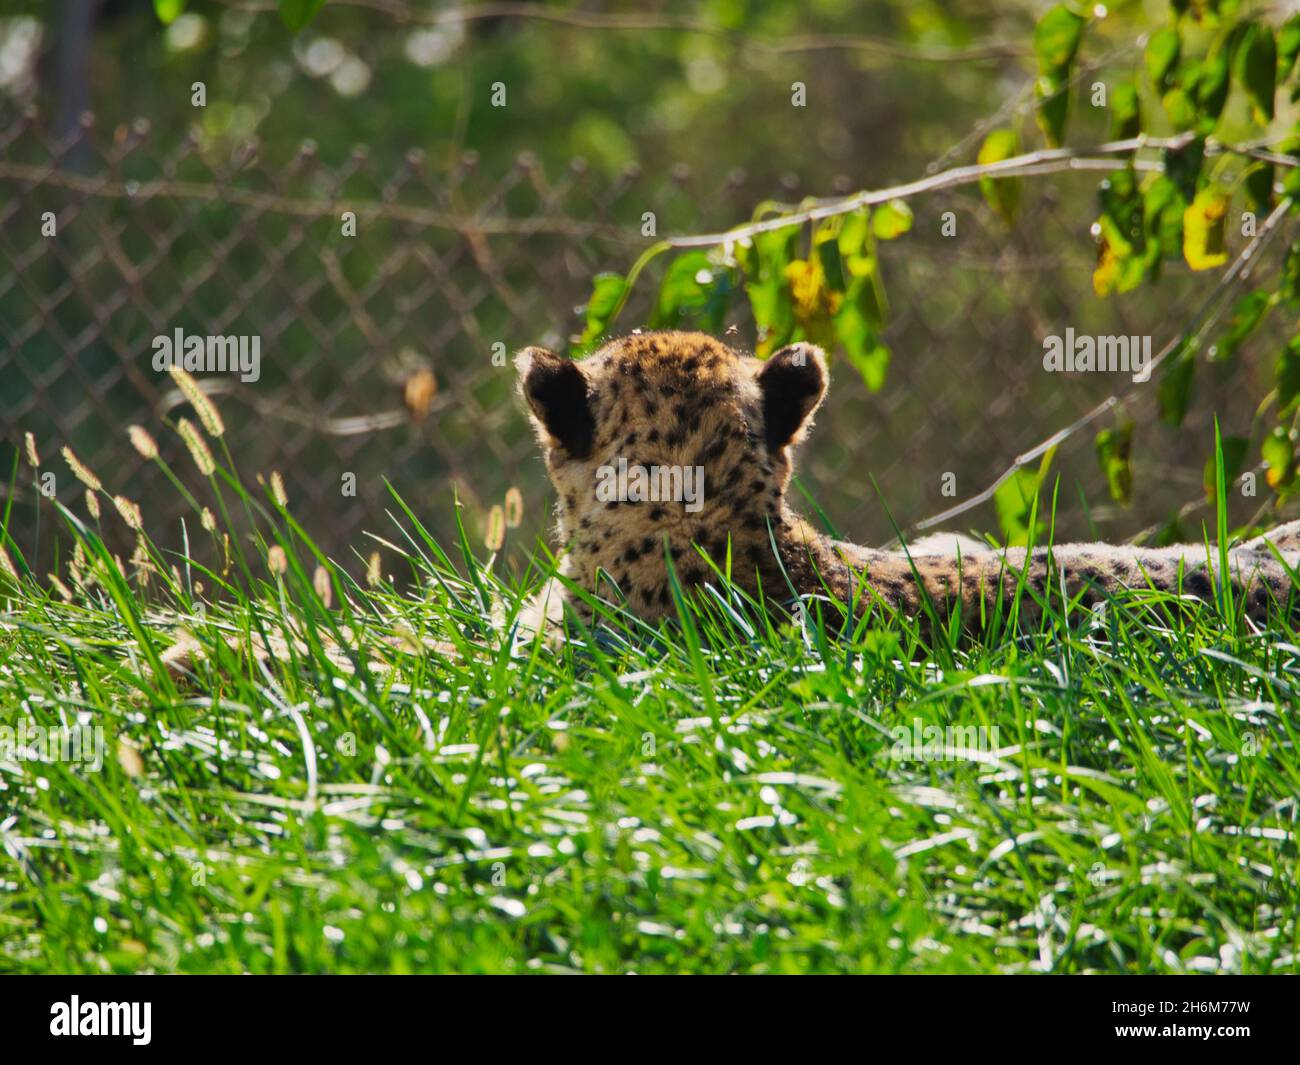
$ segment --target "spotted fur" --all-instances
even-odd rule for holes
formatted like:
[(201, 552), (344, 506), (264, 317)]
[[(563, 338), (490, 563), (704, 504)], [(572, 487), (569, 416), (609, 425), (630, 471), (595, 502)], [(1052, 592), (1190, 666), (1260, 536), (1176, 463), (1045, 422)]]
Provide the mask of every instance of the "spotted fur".
[[(1032, 620), (1045, 596), (1063, 591), (1082, 606), (1092, 606), (1122, 586), (1211, 599), (1215, 595), (1217, 554), (1200, 545), (1152, 549), (1084, 542), (1034, 550), (1027, 562), (1024, 549), (999, 550), (969, 540), (930, 536), (905, 553), (877, 550), (831, 539), (813, 528), (787, 505), (793, 450), (803, 440), (829, 381), (824, 354), (812, 344), (792, 344), (763, 361), (746, 356), (704, 333), (639, 332), (611, 342), (583, 361), (575, 361), (534, 346), (517, 356), (521, 395), (528, 406), (558, 498), (558, 538), (567, 548), (561, 572), (569, 579), (611, 600), (621, 597), (636, 614), (651, 621), (675, 614), (665, 556), (671, 557), (683, 587), (689, 589), (713, 578), (699, 547), (721, 568), (729, 554), (733, 581), (752, 593), (788, 601), (790, 594), (830, 594), (863, 610), (876, 606), (946, 622), (956, 609), (971, 626), (1002, 613), (1022, 585), (1019, 616)], [(630, 465), (704, 468), (703, 500), (695, 513), (682, 501), (601, 499), (598, 492), (601, 467), (616, 468), (621, 458)], [(1263, 621), (1272, 603), (1291, 603), (1292, 580), (1261, 537), (1231, 551), (1229, 568), (1238, 599), (1244, 595), (1248, 615)], [(1299, 521), (1268, 534), (1293, 568), (1300, 563)]]

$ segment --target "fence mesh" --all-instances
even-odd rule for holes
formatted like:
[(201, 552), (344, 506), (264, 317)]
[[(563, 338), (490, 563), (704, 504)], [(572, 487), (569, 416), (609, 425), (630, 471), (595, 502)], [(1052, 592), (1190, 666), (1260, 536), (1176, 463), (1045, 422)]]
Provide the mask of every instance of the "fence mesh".
[[(291, 155), (271, 157), (252, 144), (217, 158), (194, 140), (156, 144), (146, 123), (100, 130), (89, 116), (69, 138), (55, 139), (38, 113), (0, 116), (0, 413), (6, 470), (25, 430), (33, 434), (60, 501), (84, 515), (79, 488), (55, 453), (65, 443), (113, 489), (141, 502), (154, 538), (178, 546), (186, 500), (127, 445), (126, 425), (138, 423), (153, 431), (174, 469), (191, 470), (182, 445), (162, 422), (189, 413), (168, 376), (152, 368), (153, 338), (176, 333), (259, 338), (261, 378), (200, 375), (228, 425), (226, 443), (243, 474), (281, 472), (296, 516), (321, 547), (339, 560), (368, 545), (362, 531), (392, 537), (390, 481), (437, 536), (451, 537), (453, 489), (472, 534), (481, 535), (489, 509), (513, 485), (523, 492), (526, 520), (509, 547), (514, 560), (546, 529), (550, 496), (531, 435), (515, 399), (510, 352), (532, 342), (563, 348), (581, 326), (578, 311), (598, 270), (624, 271), (651, 240), (640, 232), (643, 212), (654, 211), (660, 234), (712, 231), (744, 221), (765, 198), (791, 202), (826, 189), (754, 188), (746, 177), (673, 163), (599, 182), (578, 162), (553, 174), (525, 155), (503, 173), (483, 174), (472, 154), (439, 168), (415, 153), (386, 168), (358, 149), (343, 159), (323, 159), (308, 142)], [(842, 534), (868, 543), (889, 540), (892, 518), (904, 527), (955, 502), (941, 491), (948, 472), (960, 498), (980, 490), (1020, 452), (1072, 421), (1112, 391), (1137, 391), (1136, 500), (1129, 509), (1109, 505), (1087, 431), (1064, 446), (1055, 468), (1064, 474), (1059, 526), (1064, 534), (1130, 535), (1197, 497), (1210, 445), (1205, 409), (1217, 390), (1264, 391), (1256, 372), (1271, 339), (1263, 335), (1234, 366), (1203, 373), (1198, 403), (1182, 431), (1156, 425), (1153, 388), (1115, 375), (1059, 375), (1042, 372), (1042, 338), (1067, 327), (1099, 335), (1151, 335), (1157, 350), (1212, 280), (1179, 272), (1132, 299), (1093, 297), (1087, 211), (1098, 175), (1068, 174), (1028, 181), (1018, 224), (1006, 230), (971, 187), (918, 198), (914, 232), (883, 248), (893, 360), (884, 389), (871, 394), (844, 361), (834, 362), (832, 394), (801, 460), (802, 480)], [(35, 566), (49, 567), (58, 542), (24, 473), (13, 488), (12, 537)], [(654, 294), (651, 276), (641, 282), (618, 325), (630, 329), (644, 321)], [(737, 304), (733, 340), (752, 347), (753, 324)], [(958, 520), (962, 528), (995, 528), (991, 506)], [(1253, 400), (1225, 405), (1245, 419), (1224, 431), (1248, 433)], [(356, 214), (355, 235), (344, 235), (347, 211)]]

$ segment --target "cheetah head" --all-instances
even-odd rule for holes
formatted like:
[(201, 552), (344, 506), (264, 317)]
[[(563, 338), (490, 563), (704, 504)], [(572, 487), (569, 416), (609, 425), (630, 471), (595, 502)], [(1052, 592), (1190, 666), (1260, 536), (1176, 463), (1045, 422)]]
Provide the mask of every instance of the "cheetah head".
[(533, 346), (517, 355), (520, 392), (530, 412), (558, 498), (558, 528), (561, 545), (568, 545), (567, 576), (597, 590), (597, 572), (606, 571), (635, 612), (652, 618), (672, 611), (664, 549), (669, 550), (685, 586), (704, 580), (707, 570), (696, 548), (702, 548), (720, 567), (731, 548), (734, 580), (745, 585), (764, 575), (772, 560), (769, 532), (795, 521), (785, 507), (794, 446), (801, 441), (826, 390), (828, 376), (823, 351), (806, 342), (787, 346), (765, 361), (739, 353), (716, 339), (696, 332), (637, 333), (611, 342), (579, 362)]

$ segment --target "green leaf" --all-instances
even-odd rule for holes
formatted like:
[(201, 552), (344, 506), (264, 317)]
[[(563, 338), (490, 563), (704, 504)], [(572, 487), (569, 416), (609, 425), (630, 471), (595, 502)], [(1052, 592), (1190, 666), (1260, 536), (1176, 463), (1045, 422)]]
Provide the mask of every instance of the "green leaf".
[(1292, 167), (1286, 167), (1282, 179), (1283, 194), (1293, 201), (1290, 209), (1293, 213), (1300, 208), (1300, 168)]
[(1110, 215), (1104, 214), (1097, 221), (1101, 231), (1098, 248), (1098, 261), (1093, 274), (1094, 291), (1100, 298), (1115, 292), (1126, 292), (1140, 285), (1146, 274), (1147, 263)]
[(869, 391), (878, 391), (883, 385), (891, 356), (890, 350), (879, 338), (876, 319), (879, 315), (871, 278), (858, 278), (834, 318), (836, 336), (850, 363), (858, 371)]
[(815, 238), (815, 247), (825, 280), (826, 287), (833, 292), (844, 292), (847, 286), (844, 266), (838, 240), (838, 225), (821, 230)]
[(1131, 290), (1142, 282), (1158, 252), (1157, 248), (1148, 253), (1148, 239), (1144, 228), (1143, 199), (1138, 190), (1136, 174), (1130, 169), (1117, 171), (1102, 181), (1099, 187), (1099, 198), (1102, 214), (1097, 223), (1099, 231), (1098, 260), (1093, 276), (1094, 289), (1099, 296)]
[(714, 264), (705, 250), (686, 252), (671, 263), (661, 284), (656, 305), (648, 321), (651, 328), (677, 329), (685, 319), (697, 320), (707, 331), (719, 331), (724, 323), (731, 287), (727, 270)]
[(1274, 168), (1271, 163), (1257, 162), (1252, 164), (1245, 177), (1244, 185), (1248, 208), (1258, 214), (1266, 213), (1272, 208), (1273, 198)]
[(152, 0), (155, 12), (160, 21), (166, 24), (171, 24), (185, 9), (187, 0)]
[[(1225, 485), (1234, 481), (1242, 470), (1249, 447), (1249, 440), (1243, 437), (1231, 436), (1221, 438)], [(1203, 483), (1207, 498), (1212, 503), (1216, 501), (1217, 466), (1215, 456), (1211, 457), (1204, 466)]]
[(1161, 103), (1171, 123), (1176, 131), (1183, 132), (1190, 130), (1197, 125), (1197, 113), (1196, 102), (1193, 96), (1181, 86), (1175, 86), (1162, 96)]
[(1184, 348), (1178, 355), (1168, 361), (1161, 376), (1157, 394), (1160, 417), (1169, 424), (1179, 426), (1185, 418), (1190, 402), (1195, 371), (1195, 359), (1192, 351)]
[(1238, 301), (1227, 324), (1224, 334), (1208, 353), (1212, 361), (1227, 362), (1236, 355), (1241, 346), (1265, 318), (1273, 303), (1272, 297), (1264, 291), (1252, 291)]
[(1279, 418), (1291, 414), (1300, 394), (1300, 336), (1296, 336), (1289, 342), (1280, 355), (1275, 366), (1275, 385), (1278, 396), (1278, 408)]
[(1274, 114), (1274, 101), (1277, 72), (1277, 56), (1276, 45), (1271, 28), (1263, 23), (1251, 22), (1243, 32), (1235, 55), (1236, 75), (1252, 104), (1252, 111), (1257, 122), (1262, 124), (1272, 121)]
[(309, 24), (324, 4), (326, 0), (279, 0), (279, 14), (284, 25), (292, 31), (297, 32)]
[(1292, 14), (1278, 30), (1277, 39), (1278, 64), (1277, 75), (1277, 82), (1285, 81), (1293, 71), (1297, 55), (1300, 55), (1300, 14)]
[(605, 333), (621, 303), (627, 290), (626, 279), (618, 273), (598, 273), (593, 279), (593, 289), (585, 307), (585, 327), (579, 345), (585, 349), (591, 342)]
[(1279, 295), (1290, 304), (1300, 300), (1300, 241), (1291, 243), (1284, 259), (1279, 288)]
[(1147, 70), (1158, 92), (1163, 93), (1172, 85), (1172, 73), (1178, 61), (1180, 53), (1180, 42), (1177, 30), (1170, 26), (1165, 26), (1153, 34), (1149, 40), (1145, 52), (1145, 62)]
[(1179, 149), (1166, 149), (1164, 153), (1165, 174), (1174, 184), (1186, 200), (1194, 198), (1199, 181), (1204, 158), (1205, 141), (1203, 137), (1198, 136)]
[[(1025, 546), (1030, 540), (1030, 523), (1042, 471), (1037, 473), (1026, 469), (1018, 469), (995, 491), (994, 502), (1003, 536), (1008, 546)], [(1045, 525), (1038, 520), (1034, 540), (1040, 539), (1046, 531)]]
[[(1018, 178), (1001, 178), (981, 177), (980, 182), (981, 191), (990, 206), (1009, 228), (1013, 223), (1019, 201), (1020, 183)], [(1018, 155), (1020, 151), (1020, 142), (1016, 133), (1009, 129), (998, 129), (991, 132), (983, 142), (977, 160), (980, 165), (995, 163)]]
[(1070, 91), (1068, 78), (1055, 75), (1042, 75), (1035, 82), (1035, 96), (1037, 103), (1036, 120), (1049, 146), (1058, 147), (1062, 142), (1070, 108)]
[(868, 212), (864, 209), (845, 216), (839, 233), (838, 242), (842, 260), (850, 274), (856, 277), (868, 276), (876, 270), (877, 260), (873, 239), (874, 235)]
[(1288, 430), (1282, 426), (1276, 426), (1261, 444), (1261, 455), (1266, 467), (1266, 481), (1275, 491), (1290, 486), (1296, 478), (1296, 465), (1293, 442)]
[(1228, 259), (1225, 243), (1225, 224), (1230, 198), (1226, 190), (1218, 186), (1210, 186), (1200, 191), (1184, 212), (1183, 225), (1183, 256), (1193, 271), (1210, 269), (1223, 265)]
[(1086, 20), (1063, 4), (1058, 4), (1047, 11), (1035, 27), (1033, 41), (1038, 63), (1038, 77), (1035, 84), (1035, 97), (1038, 102), (1037, 120), (1050, 146), (1058, 146), (1062, 141), (1070, 106), (1069, 71), (1078, 50)]
[(1149, 268), (1154, 275), (1158, 273), (1159, 259), (1182, 259), (1182, 247), (1183, 217), (1187, 201), (1172, 180), (1164, 175), (1158, 175), (1147, 187), (1143, 194), (1144, 230), (1148, 246)]
[(758, 331), (757, 354), (763, 357), (789, 341), (795, 329), (794, 306), (785, 270), (793, 258), (798, 231), (794, 226), (757, 234), (750, 245), (739, 249), (742, 265), (746, 275), (746, 291)]
[(1134, 425), (1132, 421), (1127, 421), (1113, 429), (1106, 429), (1098, 433), (1095, 443), (1099, 464), (1106, 477), (1110, 494), (1114, 501), (1127, 506), (1131, 500), (1132, 481), (1131, 448)]
[(1046, 12), (1036, 25), (1033, 36), (1033, 47), (1038, 60), (1040, 73), (1063, 74), (1073, 61), (1078, 50), (1086, 20), (1063, 4), (1058, 4)]
[(1229, 51), (1225, 46), (1213, 50), (1202, 64), (1196, 86), (1196, 97), (1202, 116), (1199, 124), (1205, 133), (1214, 128), (1222, 111), (1229, 92), (1231, 64)]
[(1111, 92), (1111, 110), (1112, 114), (1111, 135), (1112, 139), (1129, 139), (1137, 136), (1141, 130), (1141, 116), (1139, 95), (1134, 82), (1120, 82)]
[(911, 230), (913, 223), (913, 214), (909, 205), (904, 200), (894, 199), (878, 207), (873, 214), (871, 219), (872, 233), (881, 240), (891, 240)]
[[(839, 237), (839, 246), (843, 260), (848, 269), (849, 285), (844, 301), (836, 315), (836, 330), (849, 330), (841, 341), (870, 388), (879, 388), (889, 357), (889, 350), (876, 340), (876, 335), (883, 328), (887, 313), (887, 303), (875, 248), (874, 218), (870, 218), (865, 210), (846, 216)], [(864, 327), (870, 331), (870, 335), (862, 331)]]

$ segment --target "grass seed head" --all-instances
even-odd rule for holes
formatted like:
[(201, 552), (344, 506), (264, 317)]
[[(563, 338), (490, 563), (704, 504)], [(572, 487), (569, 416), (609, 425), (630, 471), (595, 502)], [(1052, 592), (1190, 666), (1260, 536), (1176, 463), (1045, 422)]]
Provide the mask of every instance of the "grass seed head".
[(97, 476), (84, 465), (80, 461), (70, 447), (64, 446), (61, 452), (76, 478), (85, 486), (95, 492), (101, 491), (103, 486)]
[(114, 505), (122, 519), (133, 531), (139, 532), (142, 528), (142, 514), (139, 506), (129, 499), (121, 495), (113, 496)]
[(505, 494), (504, 505), (505, 520), (507, 528), (517, 528), (521, 524), (523, 511), (523, 503), (521, 491), (516, 486), (511, 486)]
[(214, 438), (220, 438), (224, 433), (224, 424), (215, 406), (203, 391), (196, 380), (186, 370), (173, 366), (169, 371), (178, 387), (190, 403), (208, 435)]
[(143, 774), (144, 768), (142, 757), (137, 749), (125, 740), (120, 740), (117, 749), (117, 760), (124, 773), (131, 778), (138, 778)]
[(500, 550), (504, 542), (506, 523), (503, 509), (501, 505), (495, 505), (490, 509), (485, 537), (485, 545), (489, 551), (495, 552)]
[(205, 476), (212, 476), (215, 472), (215, 463), (211, 452), (193, 424), (185, 418), (178, 419), (177, 430), (186, 445), (199, 472)]
[(127, 430), (133, 448), (145, 459), (151, 461), (158, 458), (159, 453), (155, 440), (145, 429), (138, 425), (130, 425)]
[(317, 566), (314, 572), (313, 579), (314, 590), (324, 606), (328, 609), (332, 606), (332, 584), (328, 570), (322, 566)]

